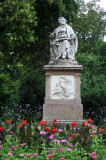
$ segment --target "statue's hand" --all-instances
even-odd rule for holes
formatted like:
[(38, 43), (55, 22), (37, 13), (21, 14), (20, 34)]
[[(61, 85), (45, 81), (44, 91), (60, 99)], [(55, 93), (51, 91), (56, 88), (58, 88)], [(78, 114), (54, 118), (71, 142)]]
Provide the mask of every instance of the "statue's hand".
[(75, 34), (71, 34), (70, 37), (71, 39), (75, 39), (76, 37), (76, 35)]

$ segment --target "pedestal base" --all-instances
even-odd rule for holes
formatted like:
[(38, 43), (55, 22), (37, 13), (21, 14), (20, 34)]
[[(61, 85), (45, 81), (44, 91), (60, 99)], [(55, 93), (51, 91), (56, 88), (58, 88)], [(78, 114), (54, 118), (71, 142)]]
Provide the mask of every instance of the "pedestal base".
[(80, 79), (82, 68), (83, 70), (82, 66), (75, 63), (69, 65), (68, 62), (63, 64), (49, 65), (51, 64), (44, 66), (44, 67), (46, 79), (46, 92), (45, 101), (43, 107), (43, 120), (48, 122), (54, 120), (52, 119), (56, 118), (58, 122), (65, 123), (70, 123), (74, 121), (78, 122), (78, 123), (83, 121), (83, 107), (81, 102), (80, 93)]
[(47, 121), (51, 121), (55, 118), (60, 122), (64, 122), (62, 123), (66, 122), (81, 121), (83, 120), (83, 107), (81, 103), (81, 99), (75, 99), (67, 100), (63, 99), (59, 100), (55, 99), (57, 100), (51, 99), (45, 99), (45, 103), (43, 107), (43, 120)]

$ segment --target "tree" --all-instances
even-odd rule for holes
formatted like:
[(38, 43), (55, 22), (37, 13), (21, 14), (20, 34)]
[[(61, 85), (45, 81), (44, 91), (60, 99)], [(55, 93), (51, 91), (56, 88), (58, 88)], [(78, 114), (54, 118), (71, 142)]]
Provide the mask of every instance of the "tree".
[(0, 28), (1, 32), (0, 39), (0, 49), (2, 61), (2, 64), (4, 61), (4, 67), (5, 65), (4, 72), (9, 72), (13, 73), (11, 75), (13, 78), (17, 75), (13, 75), (15, 74), (15, 70), (18, 66), (19, 65), (18, 62), (21, 62), (22, 57), (26, 56), (29, 52), (30, 45), (36, 41), (36, 38), (34, 34), (34, 28), (37, 24), (36, 16), (36, 12), (34, 8), (34, 0), (26, 0), (22, 1), (16, 0), (8, 0), (0, 2), (1, 7), (0, 10)]
[[(18, 94), (11, 92), (10, 96), (15, 97), (15, 99), (19, 100), (24, 103), (27, 101), (29, 103), (37, 104), (41, 101), (43, 104), (42, 100), (44, 87), (40, 77), (43, 79), (44, 75), (43, 69), (44, 64), (48, 63), (49, 59), (49, 35), (54, 29), (57, 25), (57, 21), (60, 16), (64, 16), (70, 22), (70, 18), (73, 22), (78, 10), (78, 6), (75, 0), (26, 0), (22, 1), (16, 0), (2, 0), (0, 3), (1, 8), (0, 9), (0, 28), (1, 32), (0, 39), (0, 51), (1, 65), (0, 70), (3, 75), (8, 74), (8, 78), (9, 88), (10, 92), (13, 83), (17, 85), (17, 80), (19, 85), (17, 87), (19, 90), (15, 92)], [(35, 83), (37, 77), (42, 84), (40, 90), (37, 87)], [(5, 96), (7, 91), (8, 94), (8, 85), (2, 88), (3, 95), (5, 90)], [(33, 90), (33, 85), (35, 85), (35, 93)], [(27, 94), (31, 94), (29, 100)], [(1, 80), (1, 85), (5, 82)], [(33, 73), (32, 80), (31, 77), (31, 73)], [(34, 94), (37, 98), (33, 97)], [(32, 93), (28, 93), (29, 90)], [(24, 94), (24, 100), (22, 99)], [(12, 93), (15, 95), (12, 96)], [(25, 84), (25, 86), (22, 85)], [(34, 80), (35, 77), (35, 82)]]
[(96, 1), (94, 0), (93, 0), (86, 4), (84, 3), (85, 2), (81, 3), (81, 8), (80, 6), (78, 14), (76, 18), (76, 19), (72, 25), (76, 32), (77, 32), (79, 41), (79, 52), (86, 53), (90, 53), (97, 54), (98, 52), (98, 50), (96, 50), (96, 46), (97, 40), (101, 39), (99, 38), (103, 39), (105, 34), (105, 22), (104, 17), (106, 13), (103, 9), (100, 9), (100, 7), (96, 5)]

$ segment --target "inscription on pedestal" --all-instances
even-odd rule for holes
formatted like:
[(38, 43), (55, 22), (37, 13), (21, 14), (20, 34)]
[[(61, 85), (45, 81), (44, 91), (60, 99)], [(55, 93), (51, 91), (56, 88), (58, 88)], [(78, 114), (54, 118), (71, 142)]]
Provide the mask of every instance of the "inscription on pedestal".
[(75, 97), (75, 77), (72, 75), (52, 75), (51, 78), (51, 99), (74, 99)]

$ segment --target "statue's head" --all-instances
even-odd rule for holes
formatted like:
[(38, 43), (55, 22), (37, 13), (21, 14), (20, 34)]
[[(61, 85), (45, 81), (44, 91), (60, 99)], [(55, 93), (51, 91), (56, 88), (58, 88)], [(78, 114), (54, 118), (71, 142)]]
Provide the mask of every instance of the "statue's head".
[(58, 23), (63, 25), (66, 24), (67, 20), (63, 17), (61, 17), (58, 19)]

